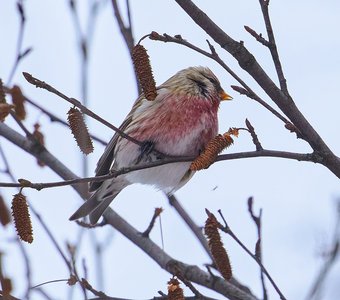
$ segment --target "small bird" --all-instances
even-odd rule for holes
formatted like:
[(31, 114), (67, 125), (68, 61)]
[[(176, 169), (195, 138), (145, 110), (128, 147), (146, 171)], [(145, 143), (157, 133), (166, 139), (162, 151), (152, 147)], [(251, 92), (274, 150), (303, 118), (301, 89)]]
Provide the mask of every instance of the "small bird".
[[(170, 78), (157, 88), (157, 96), (155, 100), (149, 102), (141, 93), (120, 128), (126, 134), (141, 142), (142, 146), (126, 139), (115, 133), (106, 148), (97, 165), (96, 176), (108, 174), (111, 170), (115, 170), (161, 159), (161, 154), (173, 156), (198, 156), (204, 149), (208, 142), (218, 134), (218, 121), (217, 114), (219, 106), (221, 100), (232, 100), (231, 96), (224, 92), (217, 77), (207, 67), (190, 67), (180, 71)], [(71, 216), (70, 221), (89, 215), (91, 224), (95, 224), (116, 196), (127, 186), (134, 183), (150, 184), (170, 195), (180, 188), (193, 176), (194, 172), (190, 170), (190, 162), (178, 162), (130, 172), (102, 182), (91, 182), (88, 190), (93, 193), (90, 198)]]

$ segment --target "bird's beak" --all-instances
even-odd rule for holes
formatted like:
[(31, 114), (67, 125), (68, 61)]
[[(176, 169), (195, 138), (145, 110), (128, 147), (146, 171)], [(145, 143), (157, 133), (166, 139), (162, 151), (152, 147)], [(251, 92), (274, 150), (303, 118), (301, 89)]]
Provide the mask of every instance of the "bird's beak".
[(229, 95), (223, 90), (222, 89), (219, 93), (219, 95), (222, 101), (227, 100), (231, 100), (234, 98)]

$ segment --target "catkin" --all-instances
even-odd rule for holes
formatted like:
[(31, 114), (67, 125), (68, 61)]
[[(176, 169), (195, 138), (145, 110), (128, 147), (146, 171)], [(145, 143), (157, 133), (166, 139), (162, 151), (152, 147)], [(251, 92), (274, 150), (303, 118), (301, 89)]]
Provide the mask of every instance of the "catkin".
[(180, 285), (179, 281), (175, 278), (172, 278), (168, 283), (168, 300), (184, 300), (184, 295), (183, 290), (180, 286)]
[(233, 140), (230, 135), (231, 130), (230, 129), (227, 133), (218, 135), (209, 142), (203, 152), (191, 163), (190, 170), (195, 171), (196, 171), (208, 168), (215, 161), (218, 154), (226, 148), (233, 144)]
[(0, 279), (1, 286), (3, 298), (4, 300), (8, 299), (9, 300), (13, 298), (11, 296), (10, 298), (10, 293), (11, 293), (13, 289), (12, 282), (10, 278), (3, 277), (1, 278)]
[(15, 106), (10, 104), (4, 103), (0, 103), (0, 122), (3, 122), (10, 112)]
[(209, 214), (209, 216), (206, 221), (205, 226), (205, 234), (207, 237), (210, 250), (217, 268), (225, 280), (230, 280), (232, 276), (232, 270), (229, 258), (227, 253), (222, 243), (220, 235), (218, 231), (218, 222), (213, 214)]
[(0, 196), (0, 223), (4, 226), (5, 226), (10, 223), (11, 219), (10, 218), (10, 214), (7, 206), (1, 194)]
[(24, 103), (25, 103), (25, 98), (19, 86), (15, 85), (11, 88), (12, 101), (15, 106), (15, 113), (19, 120), (24, 120), (26, 117), (26, 111)]
[(77, 144), (82, 152), (87, 155), (92, 152), (93, 152), (93, 144), (86, 125), (84, 120), (83, 115), (77, 108), (70, 108), (70, 109), (67, 114), (68, 114), (68, 122), (73, 135), (77, 143)]
[(15, 195), (14, 196), (12, 202), (12, 214), (14, 221), (15, 226), (17, 233), (21, 240), (26, 241), (24, 242), (32, 243), (33, 241), (33, 232), (31, 220), (29, 212), (28, 205), (26, 199), (26, 198), (21, 192)]
[[(35, 123), (34, 125), (34, 129), (33, 134), (34, 138), (38, 141), (40, 145), (44, 146), (45, 145), (45, 141), (43, 133), (40, 130), (40, 125), (39, 123)], [(37, 158), (37, 163), (40, 167), (44, 167), (45, 165), (46, 164), (42, 161), (38, 159)]]
[(136, 73), (140, 83), (142, 89), (146, 99), (151, 101), (155, 99), (157, 95), (155, 80), (154, 79), (150, 62), (149, 57), (146, 50), (144, 46), (137, 44), (133, 49), (132, 54), (132, 58)]

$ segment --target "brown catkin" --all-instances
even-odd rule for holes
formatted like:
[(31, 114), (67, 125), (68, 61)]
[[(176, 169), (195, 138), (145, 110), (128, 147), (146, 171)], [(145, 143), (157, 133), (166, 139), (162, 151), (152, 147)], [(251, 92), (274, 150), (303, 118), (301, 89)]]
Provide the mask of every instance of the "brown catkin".
[(219, 134), (209, 142), (203, 152), (191, 163), (190, 170), (195, 171), (196, 171), (208, 168), (215, 160), (218, 154), (233, 143), (233, 140), (228, 133), (223, 135)]
[(2, 295), (5, 297), (3, 298), (4, 300), (8, 299), (8, 300), (12, 298), (13, 297), (9, 298), (11, 292), (13, 288), (12, 286), (12, 282), (10, 278), (2, 277), (0, 280), (2, 292)]
[[(40, 125), (39, 123), (35, 123), (34, 126), (33, 136), (34, 136), (37, 141), (38, 141), (40, 145), (44, 146), (45, 144), (44, 136), (42, 132), (40, 130)], [(38, 159), (37, 158), (37, 163), (40, 167), (44, 167), (45, 165), (45, 163)]]
[(175, 278), (172, 278), (168, 283), (168, 300), (184, 300), (184, 295), (183, 290), (180, 286), (180, 285), (179, 281)]
[(68, 114), (68, 122), (73, 135), (77, 143), (77, 144), (82, 152), (87, 155), (92, 152), (93, 152), (93, 144), (86, 125), (84, 120), (83, 115), (77, 108), (70, 108), (70, 109), (67, 114)]
[(10, 217), (10, 213), (8, 208), (1, 194), (0, 197), (0, 223), (4, 226), (5, 226), (10, 223), (11, 219)]
[(0, 80), (0, 103), (6, 103), (6, 99), (4, 89), (3, 83), (1, 77)]
[(4, 103), (0, 103), (0, 122), (3, 122), (10, 112), (15, 106), (10, 104)]
[(26, 241), (24, 242), (32, 243), (33, 241), (33, 232), (31, 220), (29, 212), (28, 205), (26, 199), (26, 198), (21, 192), (15, 195), (12, 201), (12, 214), (17, 232), (17, 233), (21, 240)]
[(15, 85), (11, 88), (12, 102), (15, 106), (15, 112), (18, 119), (23, 120), (26, 118), (26, 114), (25, 103), (25, 98), (19, 86)]
[(214, 215), (210, 214), (206, 221), (205, 226), (205, 233), (207, 237), (210, 250), (217, 268), (225, 280), (230, 280), (232, 276), (232, 270), (229, 258), (227, 253), (222, 243), (220, 235), (218, 231), (218, 227), (219, 225)]
[(151, 101), (155, 99), (157, 95), (155, 81), (152, 72), (152, 70), (148, 54), (144, 46), (138, 44), (133, 48), (132, 55), (132, 59), (134, 64), (135, 70), (146, 99)]

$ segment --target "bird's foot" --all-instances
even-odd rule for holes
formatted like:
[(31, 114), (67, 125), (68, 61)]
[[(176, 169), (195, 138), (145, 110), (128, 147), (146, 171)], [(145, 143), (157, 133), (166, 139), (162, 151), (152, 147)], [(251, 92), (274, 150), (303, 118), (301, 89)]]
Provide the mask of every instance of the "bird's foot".
[(136, 160), (136, 164), (140, 163), (142, 160), (145, 161), (151, 161), (151, 159), (150, 155), (152, 151), (153, 151), (155, 146), (154, 142), (150, 141), (146, 140), (148, 141), (143, 141), (141, 146), (140, 147), (140, 153)]

